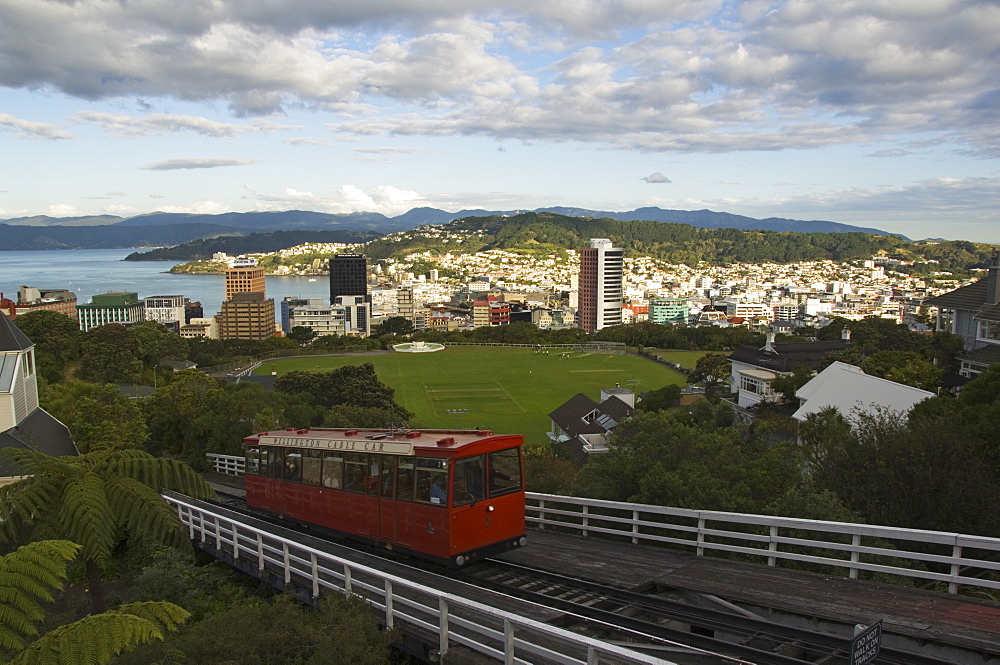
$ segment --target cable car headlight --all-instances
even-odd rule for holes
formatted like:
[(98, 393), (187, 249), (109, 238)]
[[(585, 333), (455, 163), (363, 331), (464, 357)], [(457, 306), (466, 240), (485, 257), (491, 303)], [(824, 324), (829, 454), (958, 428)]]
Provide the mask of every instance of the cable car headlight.
[(489, 512), (493, 512), (495, 510), (494, 505), (493, 506), (492, 504), (487, 507), (487, 511)]

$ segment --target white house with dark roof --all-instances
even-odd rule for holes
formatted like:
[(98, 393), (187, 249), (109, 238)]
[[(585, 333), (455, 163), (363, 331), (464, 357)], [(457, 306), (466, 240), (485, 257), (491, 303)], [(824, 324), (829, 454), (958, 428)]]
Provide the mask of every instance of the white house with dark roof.
[(947, 293), (925, 300), (923, 304), (938, 307), (936, 329), (948, 331), (963, 337), (965, 341), (965, 352), (959, 355), (961, 366), (959, 373), (966, 378), (974, 378), (992, 364), (1000, 361), (1000, 252), (995, 252), (985, 278)]
[[(0, 312), (0, 448), (16, 447), (39, 451), (51, 455), (75, 455), (79, 453), (65, 426), (39, 406), (33, 342), (5, 315)], [(9, 465), (0, 465), (0, 484), (18, 475), (18, 470)]]
[(860, 413), (871, 414), (877, 411), (888, 411), (906, 414), (918, 403), (935, 395), (931, 392), (866, 374), (860, 367), (840, 362), (833, 362), (798, 390), (795, 395), (800, 401), (800, 406), (791, 416), (801, 423), (810, 416), (826, 408), (836, 408), (838, 412), (850, 421)]

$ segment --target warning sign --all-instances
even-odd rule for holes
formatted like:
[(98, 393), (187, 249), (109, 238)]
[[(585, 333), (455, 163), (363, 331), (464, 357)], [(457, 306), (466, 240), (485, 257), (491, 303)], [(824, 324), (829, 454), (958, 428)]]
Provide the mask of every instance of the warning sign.
[(865, 665), (873, 661), (879, 652), (882, 627), (882, 620), (879, 621), (869, 626), (856, 635), (852, 640), (850, 649), (851, 653), (850, 665)]

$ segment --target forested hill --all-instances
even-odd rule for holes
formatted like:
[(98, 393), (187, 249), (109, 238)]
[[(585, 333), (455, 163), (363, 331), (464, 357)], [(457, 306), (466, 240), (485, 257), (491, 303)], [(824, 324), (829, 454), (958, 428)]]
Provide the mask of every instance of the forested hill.
[[(783, 263), (822, 259), (845, 260), (869, 257), (882, 251), (892, 252), (911, 243), (898, 237), (872, 235), (860, 232), (842, 233), (806, 233), (728, 229), (703, 229), (684, 224), (649, 221), (623, 221), (606, 218), (594, 219), (533, 212), (509, 217), (503, 216), (472, 217), (454, 221), (442, 227), (446, 231), (462, 231), (482, 234), (476, 241), (467, 240), (462, 245), (462, 251), (479, 251), (497, 248), (516, 250), (545, 250), (587, 247), (591, 238), (609, 238), (629, 255), (644, 255), (675, 263), (696, 264), (700, 261), (711, 263), (746, 262), (751, 263), (770, 262)], [(399, 253), (427, 250), (434, 252), (456, 251), (455, 242), (441, 243), (439, 238), (397, 236), (371, 242), (366, 253), (373, 258), (383, 258)]]
[(359, 231), (279, 231), (267, 233), (256, 233), (245, 236), (227, 236), (195, 240), (175, 246), (130, 254), (125, 260), (139, 261), (148, 260), (178, 260), (183, 261), (207, 259), (219, 251), (234, 257), (243, 254), (273, 252), (308, 243), (342, 243), (349, 244), (364, 243), (380, 237), (380, 233)]

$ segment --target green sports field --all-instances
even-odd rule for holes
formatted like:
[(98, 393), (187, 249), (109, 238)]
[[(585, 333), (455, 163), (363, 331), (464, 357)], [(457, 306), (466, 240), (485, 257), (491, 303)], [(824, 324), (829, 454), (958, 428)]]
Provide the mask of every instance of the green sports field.
[(323, 371), (347, 364), (374, 363), (379, 379), (396, 390), (396, 400), (416, 415), (410, 426), (434, 428), (483, 428), (498, 432), (523, 433), (529, 443), (545, 443), (550, 424), (547, 414), (578, 392), (599, 401), (601, 388), (627, 388), (640, 392), (671, 384), (684, 385), (684, 377), (664, 366), (637, 356), (551, 350), (547, 353), (536, 353), (533, 349), (496, 347), (449, 347), (442, 351), (431, 353), (392, 353), (378, 355), (291, 359), (266, 363), (257, 369), (258, 374), (283, 373), (296, 370)]

